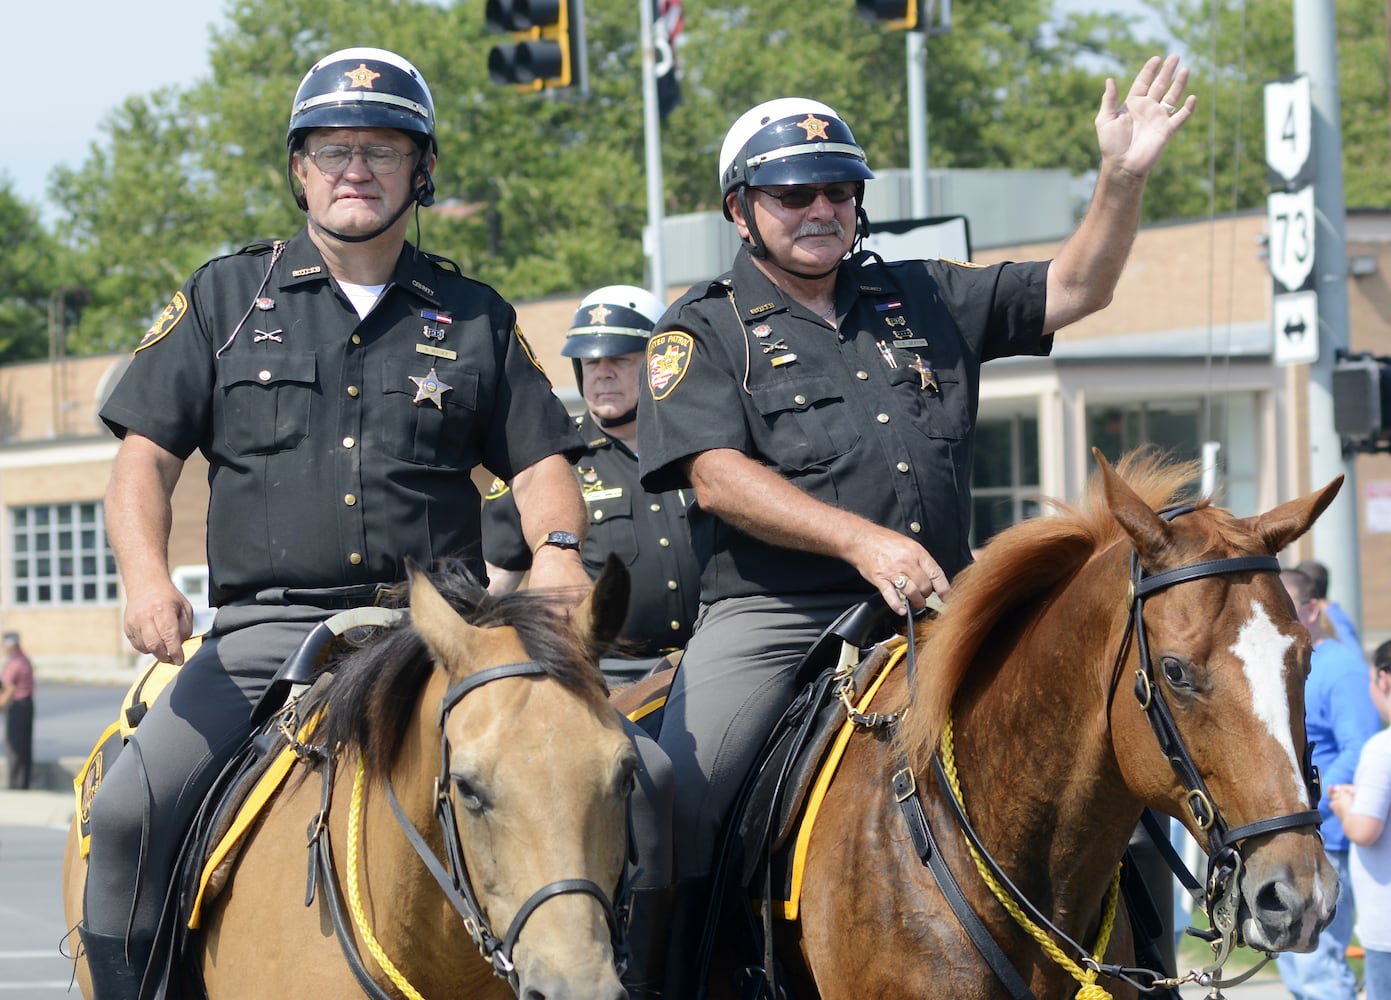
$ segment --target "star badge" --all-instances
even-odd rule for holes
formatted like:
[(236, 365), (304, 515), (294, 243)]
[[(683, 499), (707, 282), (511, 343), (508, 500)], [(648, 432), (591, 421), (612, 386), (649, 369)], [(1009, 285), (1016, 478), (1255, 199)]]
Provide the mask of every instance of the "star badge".
[(417, 393), (412, 401), (417, 405), (425, 401), (433, 402), (439, 409), (443, 410), (442, 394), (454, 388), (439, 378), (436, 369), (432, 367), (426, 376), (409, 376), (410, 380), (417, 386)]
[(817, 138), (828, 140), (829, 138), (826, 128), (829, 123), (809, 113), (806, 119), (795, 124), (801, 128), (805, 131), (807, 140)]
[(605, 325), (612, 312), (605, 306), (601, 304), (596, 306), (589, 311), (589, 321), (591, 325), (600, 326)]
[(382, 75), (370, 69), (365, 63), (361, 63), (356, 69), (343, 73), (350, 79), (350, 87), (373, 89), (373, 82)]

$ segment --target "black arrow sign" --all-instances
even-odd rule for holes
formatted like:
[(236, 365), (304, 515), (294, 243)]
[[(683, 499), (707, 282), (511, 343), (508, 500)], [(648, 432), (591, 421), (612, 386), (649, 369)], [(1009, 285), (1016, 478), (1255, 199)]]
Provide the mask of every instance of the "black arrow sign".
[(1292, 340), (1302, 340), (1307, 330), (1307, 325), (1304, 321), (1304, 318), (1301, 316), (1297, 318), (1288, 320), (1283, 329), (1286, 338)]

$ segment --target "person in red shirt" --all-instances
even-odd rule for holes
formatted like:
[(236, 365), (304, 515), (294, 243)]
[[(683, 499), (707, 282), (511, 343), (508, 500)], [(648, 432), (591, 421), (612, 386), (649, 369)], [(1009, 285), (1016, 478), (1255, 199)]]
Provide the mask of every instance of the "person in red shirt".
[(10, 789), (28, 789), (31, 781), (34, 710), (34, 684), (32, 664), (20, 648), (19, 637), (16, 632), (8, 632), (3, 635), (4, 665), (0, 672), (0, 707), (5, 708), (5, 728), (8, 762), (8, 785)]

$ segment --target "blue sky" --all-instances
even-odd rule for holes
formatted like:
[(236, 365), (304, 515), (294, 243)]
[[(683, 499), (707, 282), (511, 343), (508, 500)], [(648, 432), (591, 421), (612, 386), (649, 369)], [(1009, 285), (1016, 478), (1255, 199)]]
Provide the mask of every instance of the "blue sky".
[(0, 67), (4, 68), (9, 93), (0, 107), (0, 134), (6, 137), (0, 165), (19, 198), (43, 206), (49, 173), (57, 164), (80, 165), (99, 136), (99, 122), (129, 96), (149, 93), (159, 87), (192, 79), (207, 72), (211, 26), (222, 23), (224, 0), (135, 0), (123, 4), (100, 0), (68, 0), (64, 3), (19, 0), (6, 5), (4, 30), (0, 34)]

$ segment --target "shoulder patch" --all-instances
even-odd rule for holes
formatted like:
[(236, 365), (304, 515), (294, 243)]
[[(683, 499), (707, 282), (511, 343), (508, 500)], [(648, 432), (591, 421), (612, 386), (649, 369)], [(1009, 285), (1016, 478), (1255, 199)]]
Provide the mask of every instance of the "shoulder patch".
[(510, 492), (510, 488), (507, 483), (500, 478), (495, 478), (489, 487), (487, 492), (484, 497), (484, 501), (490, 501), (498, 499)]
[(152, 326), (148, 329), (135, 349), (134, 354), (160, 341), (181, 321), (188, 309), (188, 300), (180, 290), (162, 311)]
[(528, 359), (537, 370), (549, 381), (544, 369), (537, 359), (533, 350), (524, 336), (519, 324), (514, 323), (514, 335), (520, 346)]
[(648, 380), (652, 398), (659, 401), (665, 398), (681, 381), (688, 369), (693, 353), (693, 337), (681, 331), (670, 331), (652, 336), (649, 342), (647, 357)]
[(963, 261), (947, 258), (941, 258), (942, 263), (950, 264), (959, 267), (977, 269), (985, 268), (988, 265), (973, 262)]

